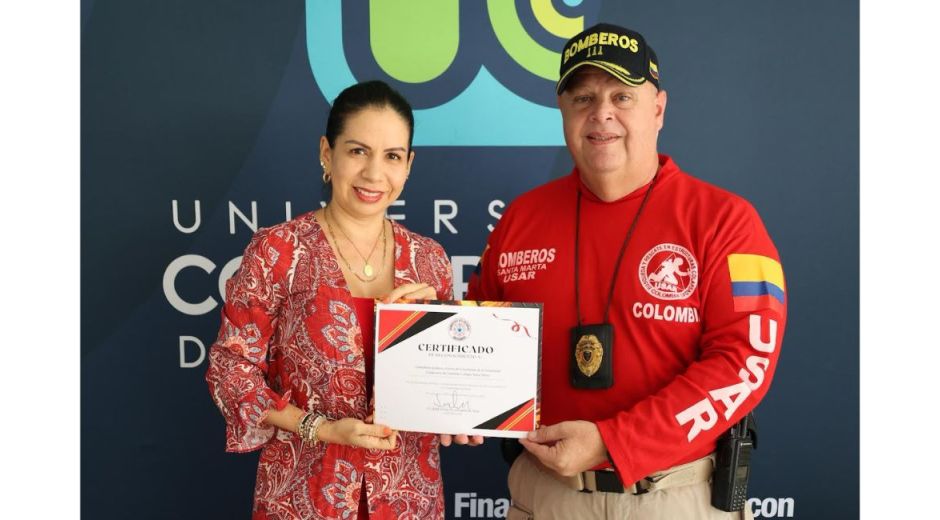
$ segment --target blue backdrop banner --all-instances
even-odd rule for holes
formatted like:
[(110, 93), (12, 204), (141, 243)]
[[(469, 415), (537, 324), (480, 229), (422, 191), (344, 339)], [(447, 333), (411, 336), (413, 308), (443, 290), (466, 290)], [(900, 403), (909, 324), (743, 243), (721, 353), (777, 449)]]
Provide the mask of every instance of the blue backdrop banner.
[[(200, 1), (82, 0), (81, 371), (82, 513), (89, 518), (249, 518), (258, 454), (225, 454), (223, 418), (210, 399), (204, 378), (207, 350), (217, 334), (225, 281), (232, 275), (253, 232), (321, 206), (323, 199), (317, 155), (331, 100), (345, 87), (360, 80), (382, 79), (401, 91), (415, 107), (415, 162), (407, 187), (388, 215), (442, 244), (453, 261), (456, 298), (461, 296), (489, 232), (514, 196), (571, 171), (553, 91), (560, 52), (567, 38), (602, 20), (640, 30), (656, 50), (669, 103), (659, 147), (693, 175), (746, 197), (757, 208), (777, 246), (787, 273), (790, 318), (771, 392), (757, 409), (762, 434), (753, 464), (749, 503), (758, 518), (832, 519), (858, 517), (858, 340), (859, 46), (857, 1), (754, 2), (749, 0), (648, 2), (583, 0), (367, 0)], [(448, 518), (501, 518), (508, 507), (507, 470), (495, 441), (478, 448), (452, 447), (441, 450)]]

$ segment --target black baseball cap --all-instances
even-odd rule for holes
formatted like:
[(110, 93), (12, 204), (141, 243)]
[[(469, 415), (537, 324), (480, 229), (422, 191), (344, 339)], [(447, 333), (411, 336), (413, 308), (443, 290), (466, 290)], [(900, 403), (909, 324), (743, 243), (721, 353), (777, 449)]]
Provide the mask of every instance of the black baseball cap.
[(569, 40), (562, 51), (559, 78), (556, 87), (556, 94), (560, 95), (564, 90), (568, 81), (576, 70), (584, 66), (593, 66), (608, 72), (624, 83), (633, 86), (638, 86), (649, 80), (659, 90), (659, 79), (658, 60), (655, 53), (640, 33), (616, 25), (601, 23), (586, 29)]

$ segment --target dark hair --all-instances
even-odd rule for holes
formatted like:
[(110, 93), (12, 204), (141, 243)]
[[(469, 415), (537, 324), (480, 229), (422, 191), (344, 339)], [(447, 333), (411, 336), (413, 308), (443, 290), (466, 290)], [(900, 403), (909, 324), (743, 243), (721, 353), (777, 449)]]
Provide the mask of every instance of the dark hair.
[(408, 124), (409, 132), (408, 149), (411, 149), (414, 130), (414, 119), (411, 106), (403, 96), (383, 81), (373, 80), (356, 84), (345, 89), (335, 98), (329, 113), (325, 135), (330, 146), (334, 147), (337, 136), (342, 133), (345, 124), (349, 117), (366, 108), (390, 108), (397, 112)]

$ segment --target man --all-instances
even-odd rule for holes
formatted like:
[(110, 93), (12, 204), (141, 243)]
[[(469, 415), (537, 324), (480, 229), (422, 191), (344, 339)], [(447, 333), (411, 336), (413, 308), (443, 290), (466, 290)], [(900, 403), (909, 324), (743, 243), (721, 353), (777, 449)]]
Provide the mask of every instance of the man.
[(509, 518), (741, 518), (751, 512), (724, 512), (710, 505), (717, 438), (747, 414), (765, 394), (776, 366), (786, 318), (784, 281), (778, 254), (756, 212), (744, 199), (686, 175), (669, 156), (657, 154), (657, 136), (663, 125), (668, 94), (660, 88), (657, 56), (638, 32), (602, 23), (572, 38), (563, 50), (557, 92), (567, 146), (576, 166), (571, 174), (525, 193), (511, 204), (492, 233), (469, 286), (468, 299), (544, 302), (541, 428), (521, 441), (525, 450), (514, 462), (508, 477), (513, 504)]

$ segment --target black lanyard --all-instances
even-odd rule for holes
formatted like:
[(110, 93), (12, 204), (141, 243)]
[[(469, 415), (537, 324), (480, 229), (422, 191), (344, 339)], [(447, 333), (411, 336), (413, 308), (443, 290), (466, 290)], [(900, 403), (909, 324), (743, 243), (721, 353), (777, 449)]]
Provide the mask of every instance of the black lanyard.
[[(608, 323), (609, 313), (618, 273), (621, 262), (633, 233), (637, 225), (640, 216), (652, 191), (658, 175), (658, 170), (649, 185), (627, 233), (620, 250), (615, 266), (609, 289), (608, 296), (602, 323)], [(579, 271), (579, 244), (580, 224), (581, 190), (579, 185), (577, 192), (576, 213), (575, 248), (574, 271), (574, 279), (576, 302), (576, 310), (578, 322), (578, 327), (582, 326), (582, 322), (580, 310)]]

